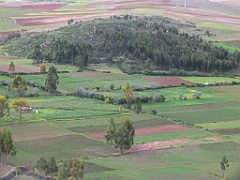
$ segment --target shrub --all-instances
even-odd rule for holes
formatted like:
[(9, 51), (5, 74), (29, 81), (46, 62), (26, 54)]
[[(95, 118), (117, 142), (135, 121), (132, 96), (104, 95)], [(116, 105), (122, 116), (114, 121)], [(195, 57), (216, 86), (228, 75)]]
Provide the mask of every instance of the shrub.
[(87, 93), (88, 94), (86, 89), (81, 87), (78, 87), (75, 92), (76, 92), (76, 95), (80, 97), (87, 97)]
[(146, 103), (150, 101), (151, 98), (146, 94), (144, 94), (139, 97), (141, 101), (142, 102)]
[(132, 85), (133, 92), (134, 91), (142, 91), (146, 88), (142, 85)]
[(155, 110), (151, 110), (151, 112), (153, 115), (157, 115), (157, 111)]
[(35, 86), (33, 94), (37, 96), (39, 95), (39, 89), (36, 87)]
[(157, 84), (151, 84), (150, 87), (150, 89), (157, 89), (161, 87)]
[(153, 99), (155, 102), (164, 102), (165, 101), (165, 97), (161, 94), (158, 93), (154, 94)]
[(110, 89), (113, 90), (115, 86), (113, 83), (111, 84), (110, 85)]

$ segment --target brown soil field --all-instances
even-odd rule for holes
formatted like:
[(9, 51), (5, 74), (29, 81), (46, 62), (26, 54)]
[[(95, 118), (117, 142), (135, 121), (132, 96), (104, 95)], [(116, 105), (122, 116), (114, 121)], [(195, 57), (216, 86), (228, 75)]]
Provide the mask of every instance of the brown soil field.
[(0, 177), (11, 171), (11, 170), (15, 168), (11, 166), (0, 166)]
[(88, 77), (90, 76), (91, 77), (99, 76), (97, 77), (102, 76), (112, 76), (112, 74), (110, 73), (106, 73), (94, 71), (85, 71), (83, 72), (73, 72), (69, 74), (72, 76), (80, 76), (83, 77), (81, 76)]
[(220, 134), (228, 135), (233, 134), (240, 134), (240, 128), (233, 128), (229, 129), (225, 129), (213, 130)]
[(10, 34), (16, 33), (20, 31), (2, 31), (4, 32), (0, 32), (0, 35), (4, 36)]
[(194, 83), (178, 78), (174, 77), (160, 77), (156, 78), (146, 78), (146, 80), (147, 80), (154, 83), (160, 84), (164, 86), (173, 85), (178, 85), (182, 83), (185, 83), (187, 85), (193, 85)]
[[(37, 70), (33, 70), (19, 65), (15, 65), (15, 71), (16, 73), (21, 72), (29, 73), (34, 72), (39, 72)], [(7, 72), (9, 72), (9, 65), (0, 65), (0, 71)]]
[(209, 21), (225, 23), (234, 24), (240, 24), (240, 19), (239, 17), (224, 15), (225, 14), (207, 13), (202, 13), (184, 12), (168, 11), (164, 14), (167, 15), (171, 16), (180, 17), (186, 19), (195, 19)]
[[(173, 125), (158, 126), (145, 128), (136, 128), (135, 130), (135, 134), (138, 135), (155, 134), (167, 132), (172, 132), (179, 131), (188, 130), (191, 128), (187, 127), (173, 124)], [(86, 133), (86, 135), (92, 138), (98, 139), (103, 140), (101, 139), (105, 139), (105, 134), (107, 133), (102, 131), (100, 132), (92, 132)]]
[(23, 126), (20, 124), (15, 124), (10, 126), (6, 126), (6, 127), (11, 129), (13, 133), (13, 137), (14, 141), (21, 141), (25, 140), (26, 141), (44, 138), (49, 138), (66, 135), (70, 134), (72, 133), (66, 130), (62, 129), (61, 129), (53, 125), (46, 123), (28, 123)]

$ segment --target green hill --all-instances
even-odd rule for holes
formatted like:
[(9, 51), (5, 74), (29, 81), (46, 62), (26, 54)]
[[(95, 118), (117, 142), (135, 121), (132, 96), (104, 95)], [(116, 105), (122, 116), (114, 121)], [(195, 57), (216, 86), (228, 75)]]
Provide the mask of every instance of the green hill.
[(230, 52), (225, 48), (215, 46), (208, 42), (198, 35), (191, 35), (182, 31), (183, 29), (196, 28), (191, 24), (184, 24), (165, 17), (159, 17), (137, 16), (125, 15), (123, 16), (114, 16), (107, 19), (100, 19), (84, 22), (74, 22), (67, 27), (63, 27), (53, 31), (38, 33), (27, 33), (21, 37), (5, 39), (5, 44), (10, 43), (7, 49), (8, 53), (18, 56), (22, 56), (35, 59), (36, 61), (44, 60), (58, 64), (69, 64), (83, 67), (90, 63), (104, 63), (117, 65), (123, 72), (132, 73), (141, 73), (156, 70), (168, 70), (178, 69), (184, 71), (192, 71), (211, 72), (216, 71), (221, 72), (225, 72), (239, 67), (240, 54), (238, 51)]

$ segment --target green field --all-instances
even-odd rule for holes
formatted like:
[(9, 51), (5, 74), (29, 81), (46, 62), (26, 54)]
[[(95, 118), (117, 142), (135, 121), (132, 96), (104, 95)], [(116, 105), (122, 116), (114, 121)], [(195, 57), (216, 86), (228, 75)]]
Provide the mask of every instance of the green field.
[(220, 42), (213, 42), (212, 44), (216, 46), (218, 46), (223, 47), (227, 49), (231, 52), (238, 51), (240, 51), (240, 48), (232, 45), (227, 44)]

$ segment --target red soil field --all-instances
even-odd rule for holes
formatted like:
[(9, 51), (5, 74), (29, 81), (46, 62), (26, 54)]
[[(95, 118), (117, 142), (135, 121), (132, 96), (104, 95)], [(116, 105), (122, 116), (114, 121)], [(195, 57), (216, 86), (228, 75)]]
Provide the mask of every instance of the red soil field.
[[(33, 72), (38, 72), (38, 71), (27, 68), (19, 65), (15, 65), (15, 71), (16, 73), (20, 72), (24, 72), (28, 73)], [(0, 65), (0, 71), (7, 72), (9, 72), (9, 65)]]
[(36, 3), (30, 2), (32, 3), (19, 3), (5, 4), (4, 7), (7, 8), (12, 8), (29, 9), (34, 9), (38, 10), (36, 9), (43, 10), (48, 10), (48, 11), (60, 8), (66, 5), (65, 3), (55, 3), (57, 2), (51, 3), (53, 2), (48, 3), (44, 2), (45, 3)]
[(130, 150), (125, 151), (125, 153), (134, 152), (145, 151), (158, 149), (163, 148), (163, 149), (168, 148), (169, 148), (173, 145), (182, 145), (187, 143), (191, 141), (188, 140), (186, 139), (183, 139), (179, 140), (173, 140), (165, 141), (161, 141), (150, 143), (135, 145), (137, 146), (132, 146)]
[(98, 13), (98, 14), (74, 15), (70, 15), (58, 17), (59, 16), (44, 17), (40, 17), (26, 18), (22, 18), (16, 19), (16, 23), (19, 25), (24, 26), (43, 25), (48, 24), (55, 24), (59, 23), (63, 24), (63, 23), (67, 25), (67, 21), (70, 19), (79, 20), (85, 20), (97, 18), (102, 17), (111, 17), (109, 16), (113, 14), (111, 13)]
[(221, 22), (232, 23), (236, 24), (240, 24), (240, 18), (238, 17), (225, 15), (223, 14), (209, 13), (203, 14), (205, 13), (200, 14), (196, 13), (184, 12), (180, 12), (166, 11), (165, 14), (168, 15), (172, 16), (185, 18), (188, 19), (200, 19), (208, 21)]
[(193, 85), (194, 83), (178, 78), (174, 77), (159, 77), (155, 78), (146, 78), (146, 80), (147, 80), (154, 83), (160, 84), (164, 86), (173, 85), (178, 85), (182, 83), (185, 83), (187, 85)]
[(15, 60), (17, 58), (11, 57), (0, 57), (0, 61), (6, 61)]
[[(135, 134), (138, 135), (154, 134), (168, 132), (172, 132), (179, 131), (188, 130), (191, 128), (187, 127), (173, 124), (174, 125), (159, 126), (144, 128), (139, 128), (135, 129)], [(86, 133), (86, 135), (92, 138), (101, 139), (101, 140), (106, 138), (104, 137), (106, 133), (107, 132), (88, 132), (90, 133)]]

